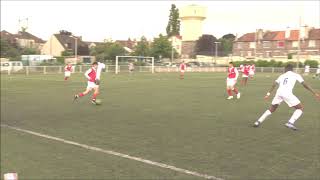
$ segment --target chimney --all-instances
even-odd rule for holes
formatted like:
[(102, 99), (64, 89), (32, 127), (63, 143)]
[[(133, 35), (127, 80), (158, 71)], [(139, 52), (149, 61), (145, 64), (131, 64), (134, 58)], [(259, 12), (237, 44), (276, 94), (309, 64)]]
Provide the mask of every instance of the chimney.
[(306, 25), (305, 26), (301, 26), (300, 29), (300, 31), (299, 36), (300, 34), (300, 39), (302, 39), (303, 40), (308, 38), (309, 34), (309, 32), (310, 28)]
[(263, 39), (263, 35), (264, 35), (263, 29), (258, 29), (256, 33), (257, 37), (256, 38), (257, 41), (259, 41)]
[(291, 38), (290, 37), (290, 31), (291, 33), (290, 27), (287, 27), (285, 33), (285, 39)]

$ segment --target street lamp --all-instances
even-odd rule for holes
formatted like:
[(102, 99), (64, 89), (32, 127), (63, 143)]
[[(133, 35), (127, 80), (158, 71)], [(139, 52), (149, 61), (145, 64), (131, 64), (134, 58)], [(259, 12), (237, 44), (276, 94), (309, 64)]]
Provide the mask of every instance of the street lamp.
[[(77, 43), (78, 39), (76, 36), (70, 35), (69, 37), (76, 39), (75, 40), (75, 53), (74, 51), (75, 56), (75, 60), (77, 61), (78, 57), (77, 59), (77, 51), (78, 47)], [(77, 63), (78, 62), (76, 62), (76, 63)]]
[(171, 52), (171, 64), (173, 62), (174, 54), (174, 41), (173, 36), (168, 40), (171, 41), (171, 47), (172, 45)]
[(217, 50), (218, 44), (222, 43), (220, 42), (213, 42), (216, 44), (215, 47), (215, 64), (216, 66), (217, 56)]

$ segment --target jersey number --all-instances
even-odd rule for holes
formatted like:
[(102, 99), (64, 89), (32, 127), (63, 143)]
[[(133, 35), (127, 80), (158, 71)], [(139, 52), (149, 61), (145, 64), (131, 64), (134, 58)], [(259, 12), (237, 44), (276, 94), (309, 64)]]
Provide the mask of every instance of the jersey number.
[(287, 83), (288, 78), (285, 78), (283, 82), (283, 85), (286, 85)]

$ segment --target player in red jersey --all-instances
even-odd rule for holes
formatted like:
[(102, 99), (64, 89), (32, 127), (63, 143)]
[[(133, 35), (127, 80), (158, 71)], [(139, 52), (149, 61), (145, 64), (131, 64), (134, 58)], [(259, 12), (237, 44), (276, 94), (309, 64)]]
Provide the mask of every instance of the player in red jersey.
[(234, 66), (233, 62), (230, 62), (229, 64), (228, 73), (227, 82), (226, 80), (227, 86), (228, 100), (233, 99), (233, 97), (232, 90), (236, 95), (238, 100), (240, 97), (240, 93), (236, 87), (235, 87), (237, 80), (239, 74), (237, 68), (235, 67)]
[(248, 79), (249, 75), (250, 65), (244, 64), (244, 65), (241, 70), (242, 72), (242, 78), (241, 85), (242, 85), (246, 86), (247, 84)]
[(69, 80), (67, 79), (71, 76), (72, 66), (69, 62), (65, 67), (64, 69), (65, 71), (65, 76), (64, 80)]
[(77, 98), (82, 97), (89, 93), (90, 91), (94, 90), (94, 92), (92, 98), (92, 103), (95, 104), (96, 104), (96, 98), (99, 93), (99, 85), (96, 84), (96, 79), (98, 64), (98, 62), (93, 62), (92, 65), (92, 67), (85, 72), (85, 76), (88, 80), (88, 84), (86, 90), (84, 92), (74, 95), (74, 100), (79, 99)]
[(249, 75), (251, 79), (252, 79), (255, 73), (255, 64), (252, 64), (250, 67), (249, 71)]
[(180, 73), (180, 79), (184, 79), (184, 75), (186, 68), (186, 64), (184, 62), (183, 60), (179, 67)]

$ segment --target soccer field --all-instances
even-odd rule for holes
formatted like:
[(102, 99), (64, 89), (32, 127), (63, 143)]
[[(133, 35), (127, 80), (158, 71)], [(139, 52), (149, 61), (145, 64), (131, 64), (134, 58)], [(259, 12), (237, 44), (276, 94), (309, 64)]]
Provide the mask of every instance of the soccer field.
[[(96, 106), (90, 103), (91, 94), (73, 103), (73, 95), (84, 90), (87, 85), (83, 74), (73, 74), (70, 80), (65, 82), (62, 75), (1, 75), (1, 179), (6, 172), (17, 172), (20, 179), (203, 179), (203, 177), (186, 173), (182, 170), (188, 170), (200, 174), (225, 179), (320, 179), (320, 103), (310, 93), (297, 83), (294, 92), (304, 105), (304, 114), (296, 123), (299, 131), (293, 131), (283, 126), (294, 112), (284, 102), (275, 113), (258, 128), (252, 128), (253, 122), (269, 107), (270, 101), (266, 102), (263, 98), (273, 82), (279, 74), (257, 74), (254, 79), (249, 81), (247, 87), (240, 87), (241, 99), (226, 100), (225, 83), (226, 73), (187, 73), (184, 80), (179, 80), (179, 73), (139, 73), (129, 77), (128, 73), (116, 75), (109, 73), (103, 74), (99, 98), (103, 101), (102, 105)], [(122, 156), (66, 143), (63, 139), (93, 147), (124, 154), (182, 169), (181, 171), (142, 162)], [(303, 77), (315, 89), (320, 90), (320, 81), (310, 77)], [(44, 137), (2, 125), (6, 125), (42, 134)], [(48, 137), (61, 138), (56, 140)]]

